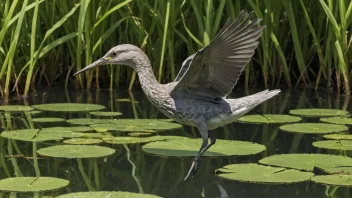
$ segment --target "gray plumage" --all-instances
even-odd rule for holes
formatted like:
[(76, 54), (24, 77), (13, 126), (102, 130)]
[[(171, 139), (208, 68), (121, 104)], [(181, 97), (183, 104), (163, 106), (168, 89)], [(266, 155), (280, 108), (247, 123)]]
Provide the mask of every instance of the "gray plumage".
[[(103, 57), (75, 74), (75, 75), (100, 65), (109, 64), (123, 64), (128, 65), (135, 69), (138, 75), (141, 86), (145, 94), (152, 104), (168, 117), (173, 119), (183, 124), (196, 127), (199, 129), (203, 142), (199, 151), (193, 162), (189, 172), (185, 179), (191, 174), (193, 175), (197, 170), (200, 164), (199, 160), (201, 155), (215, 143), (216, 139), (211, 130), (233, 122), (252, 109), (263, 102), (278, 94), (281, 90), (274, 90), (270, 91), (266, 90), (253, 95), (235, 99), (226, 99), (227, 95), (231, 93), (247, 63), (249, 62), (258, 44), (258, 40), (264, 27), (258, 25), (260, 19), (249, 23), (251, 14), (247, 18), (242, 21), (244, 13), (242, 11), (236, 20), (232, 23), (228, 20), (218, 34), (211, 42), (211, 43), (186, 59), (183, 63), (179, 73), (173, 82), (166, 84), (159, 84), (153, 72), (149, 59), (141, 49), (135, 46), (127, 44), (119, 45), (113, 48)], [(208, 137), (211, 141), (208, 145)]]

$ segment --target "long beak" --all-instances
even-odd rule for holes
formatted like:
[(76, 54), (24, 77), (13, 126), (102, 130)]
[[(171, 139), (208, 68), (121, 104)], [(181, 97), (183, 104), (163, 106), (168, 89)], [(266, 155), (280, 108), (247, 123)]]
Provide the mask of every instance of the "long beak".
[(79, 74), (85, 71), (89, 70), (98, 66), (104, 65), (109, 61), (104, 58), (101, 58), (91, 64), (82, 69), (74, 74), (74, 76)]

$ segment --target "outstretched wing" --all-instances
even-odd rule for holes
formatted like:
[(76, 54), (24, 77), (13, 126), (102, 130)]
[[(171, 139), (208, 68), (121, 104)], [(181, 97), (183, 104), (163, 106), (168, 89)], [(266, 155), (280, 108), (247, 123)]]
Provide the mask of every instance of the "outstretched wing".
[[(175, 82), (180, 80), (186, 72), (188, 69), (192, 60), (193, 60), (193, 57), (198, 53), (196, 53), (192, 55), (187, 58), (182, 64), (182, 66), (179, 72), (174, 81), (175, 81)], [(223, 27), (218, 34), (219, 35), (225, 30), (226, 30), (231, 23), (230, 22), (230, 18), (228, 18), (228, 19), (224, 25)], [(243, 15), (243, 11), (242, 11), (239, 16), (243, 17), (240, 15)]]
[(255, 50), (259, 43), (257, 40), (259, 38), (264, 27), (256, 25), (261, 21), (259, 19), (253, 22), (248, 23), (249, 20), (252, 13), (241, 23), (243, 16), (243, 10), (232, 24), (228, 20), (222, 29), (210, 44), (197, 52), (185, 60), (181, 69), (175, 80), (176, 84), (170, 92), (171, 96), (180, 91), (203, 97), (211, 98), (212, 99), (226, 97), (232, 90), (236, 84), (242, 72), (246, 65), (250, 60)]

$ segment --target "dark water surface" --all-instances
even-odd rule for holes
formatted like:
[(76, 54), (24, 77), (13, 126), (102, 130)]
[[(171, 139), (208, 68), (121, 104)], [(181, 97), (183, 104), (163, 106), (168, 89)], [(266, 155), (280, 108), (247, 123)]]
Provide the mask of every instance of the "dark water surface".
[[(312, 142), (318, 139), (322, 139), (322, 135), (301, 135), (279, 131), (279, 125), (258, 125), (239, 123), (233, 123), (216, 130), (216, 138), (221, 139), (251, 141), (265, 145), (267, 150), (259, 154), (248, 157), (226, 157), (216, 158), (202, 157), (201, 162), (201, 167), (194, 178), (184, 181), (183, 180), (192, 162), (192, 158), (169, 158), (154, 156), (144, 153), (141, 148), (142, 144), (131, 144), (126, 147), (119, 145), (100, 144), (116, 149), (116, 153), (109, 157), (98, 159), (99, 176), (94, 176), (92, 160), (86, 159), (82, 160), (85, 172), (91, 185), (91, 189), (105, 191), (121, 191), (140, 192), (167, 197), (268, 197), (276, 198), (289, 197), (327, 197), (334, 189), (330, 187), (309, 182), (288, 185), (256, 184), (237, 182), (222, 179), (215, 176), (215, 170), (225, 165), (235, 163), (255, 163), (261, 158), (275, 154), (294, 153), (327, 153), (312, 147)], [(46, 103), (87, 103), (100, 104), (106, 106), (106, 111), (119, 111), (123, 113), (122, 118), (165, 118), (146, 98), (142, 92), (135, 92), (130, 93), (126, 90), (117, 90), (111, 93), (107, 90), (95, 91), (66, 91), (62, 89), (40, 91), (37, 96), (31, 96), (26, 100), (13, 98), (9, 104), (32, 105)], [(254, 109), (248, 114), (278, 113), (287, 114), (290, 109), (305, 108), (330, 108), (343, 109), (352, 112), (350, 99), (342, 95), (337, 95), (333, 92), (319, 90), (307, 89), (305, 90), (285, 90), (276, 97)], [(39, 160), (40, 176), (48, 176), (66, 179), (70, 181), (68, 187), (57, 191), (44, 193), (40, 195), (55, 196), (71, 192), (87, 191), (89, 190), (75, 159), (43, 158)], [(14, 157), (24, 176), (36, 176), (32, 159), (23, 157)], [(189, 137), (200, 137), (199, 132), (193, 128), (185, 126), (181, 129), (168, 132), (161, 132), (160, 135), (177, 135)], [(88, 114), (43, 112), (39, 116), (35, 115), (32, 117), (61, 117), (66, 118), (87, 117)], [(23, 113), (14, 114), (13, 125), (14, 129), (21, 129), (28, 128)], [(32, 143), (16, 141), (23, 156), (32, 156)], [(349, 188), (339, 187), (330, 197), (351, 197)], [(230, 97), (240, 97), (260, 91), (260, 89), (247, 91), (238, 89)], [(132, 98), (140, 102), (136, 104), (116, 102), (117, 98)], [(15, 177), (13, 163), (6, 155), (6, 165), (13, 177)], [(0, 149), (8, 153), (8, 139), (1, 139)], [(0, 164), (0, 179), (7, 178), (2, 166)], [(38, 149), (52, 145), (54, 143), (38, 143)], [(17, 197), (30, 197), (34, 194), (17, 194)], [(0, 197), (9, 197), (9, 193), (0, 193)], [(0, 133), (5, 127), (0, 125)], [(35, 123), (36, 129), (41, 126)], [(54, 122), (51, 126), (59, 126)], [(317, 118), (312, 120), (318, 122)]]

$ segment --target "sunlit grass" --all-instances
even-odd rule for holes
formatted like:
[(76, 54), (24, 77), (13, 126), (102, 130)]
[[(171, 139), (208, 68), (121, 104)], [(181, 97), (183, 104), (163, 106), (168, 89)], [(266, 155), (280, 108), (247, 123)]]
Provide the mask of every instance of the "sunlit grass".
[(72, 73), (99, 58), (116, 44), (129, 43), (139, 46), (150, 57), (153, 69), (159, 81), (166, 82), (174, 79), (184, 59), (210, 43), (214, 37), (228, 18), (235, 19), (241, 10), (246, 10), (245, 16), (254, 11), (253, 21), (256, 17), (264, 19), (261, 24), (266, 26), (260, 39), (260, 44), (241, 81), (247, 87), (263, 84), (268, 88), (280, 85), (313, 87), (326, 86), (336, 87), (342, 92), (350, 93), (352, 53), (351, 47), (352, 39), (352, 2), (348, 0), (304, 0), (292, 1), (253, 0), (243, 1), (221, 0), (217, 1), (203, 0), (181, 0), (153, 1), (149, 0), (135, 1), (130, 0), (94, 1), (87, 0), (81, 1), (59, 0), (29, 0), (25, 1), (11, 0), (0, 1), (1, 28), (0, 33), (0, 93), (6, 100), (14, 89), (16, 94), (27, 95), (38, 86), (68, 85), (72, 84), (77, 88), (105, 87), (110, 88), (123, 84), (133, 89), (136, 79), (136, 73), (128, 67), (101, 67), (73, 78)]

